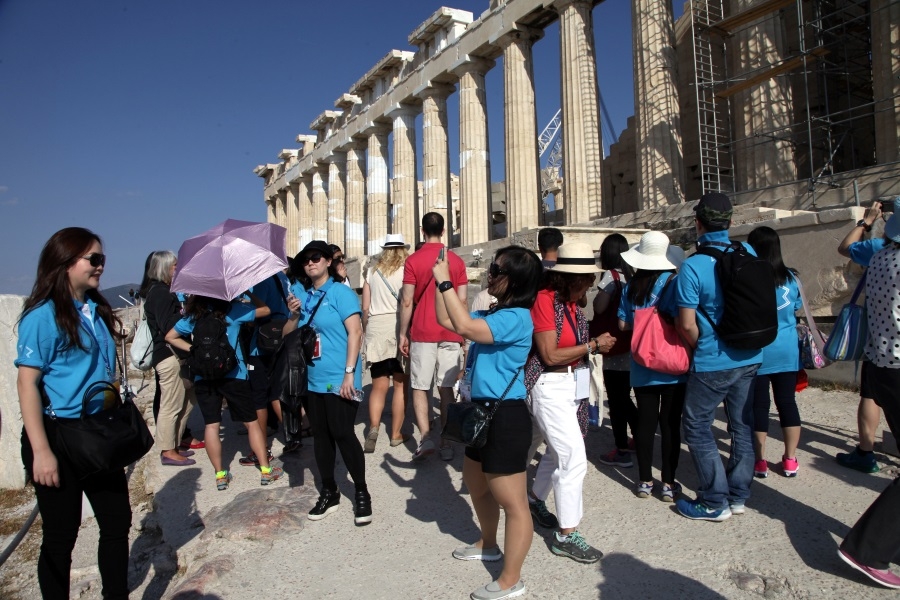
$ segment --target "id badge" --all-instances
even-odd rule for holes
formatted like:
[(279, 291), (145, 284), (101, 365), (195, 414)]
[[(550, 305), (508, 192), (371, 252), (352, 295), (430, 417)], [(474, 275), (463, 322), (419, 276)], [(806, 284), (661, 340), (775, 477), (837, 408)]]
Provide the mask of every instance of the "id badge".
[(321, 341), (320, 336), (318, 332), (316, 332), (315, 344), (314, 347), (313, 354), (312, 358), (315, 360), (321, 358)]
[(471, 371), (467, 370), (465, 375), (462, 379), (458, 381), (459, 387), (459, 394), (461, 401), (471, 401)]
[(585, 366), (574, 370), (576, 389), (576, 400), (588, 399), (590, 395), (590, 376), (591, 370)]

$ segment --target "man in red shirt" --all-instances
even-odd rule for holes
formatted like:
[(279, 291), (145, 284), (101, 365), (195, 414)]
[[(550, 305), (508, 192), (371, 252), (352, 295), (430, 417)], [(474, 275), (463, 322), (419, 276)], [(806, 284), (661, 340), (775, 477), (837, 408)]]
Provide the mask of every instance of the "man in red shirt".
[[(435, 444), (430, 433), (431, 409), (429, 399), (431, 390), (437, 381), (441, 403), (441, 424), (445, 423), (445, 409), (453, 400), (453, 388), (460, 370), (460, 349), (463, 338), (438, 324), (434, 306), (436, 290), (432, 270), (440, 252), (446, 252), (453, 286), (460, 300), (465, 304), (468, 284), (465, 264), (457, 255), (445, 248), (441, 241), (444, 231), (444, 218), (438, 213), (430, 212), (422, 217), (422, 232), (426, 243), (406, 260), (404, 270), (398, 342), (402, 354), (410, 358), (410, 378), (415, 416), (422, 437), (412, 460), (422, 460), (435, 451)], [(441, 459), (450, 461), (453, 457), (453, 447), (441, 444)]]

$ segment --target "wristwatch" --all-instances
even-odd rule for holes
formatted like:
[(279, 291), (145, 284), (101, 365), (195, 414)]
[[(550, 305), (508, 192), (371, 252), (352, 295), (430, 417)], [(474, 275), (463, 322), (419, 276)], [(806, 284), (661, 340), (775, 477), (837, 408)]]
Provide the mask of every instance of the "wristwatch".
[(351, 367), (345, 367), (345, 371), (344, 369), (345, 374), (351, 374), (355, 373), (355, 366)]
[(440, 283), (437, 285), (438, 291), (442, 293), (453, 289), (453, 284), (449, 281), (445, 281)]
[(857, 227), (863, 227), (866, 232), (867, 232), (871, 231), (872, 227), (872, 226), (867, 224), (864, 219), (860, 219), (856, 224)]

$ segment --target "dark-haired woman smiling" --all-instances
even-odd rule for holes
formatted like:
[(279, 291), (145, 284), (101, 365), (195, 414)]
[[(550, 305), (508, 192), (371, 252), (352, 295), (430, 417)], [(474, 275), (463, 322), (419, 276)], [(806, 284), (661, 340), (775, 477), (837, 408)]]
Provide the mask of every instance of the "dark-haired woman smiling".
[[(72, 227), (57, 231), (45, 245), (40, 255), (35, 283), (31, 295), (26, 299), (18, 327), (17, 387), (24, 428), (22, 438), (22, 460), (29, 477), (33, 482), (42, 521), (43, 536), (38, 564), (38, 579), (43, 599), (69, 599), (71, 557), (81, 521), (82, 493), (88, 497), (99, 526), (98, 566), (102, 582), (102, 596), (107, 599), (127, 598), (128, 536), (132, 516), (125, 473), (121, 469), (101, 472), (80, 480), (67, 456), (56, 445), (56, 418), (79, 418), (84, 393), (97, 382), (114, 382), (116, 369), (116, 343), (120, 326), (109, 304), (97, 290), (106, 260), (99, 237), (87, 229)], [(98, 395), (88, 403), (87, 412), (93, 414), (103, 409), (103, 396)], [(42, 403), (42, 391), (47, 403)]]
[(470, 386), (472, 399), (491, 406), (502, 399), (490, 424), (486, 445), (480, 449), (466, 448), (463, 470), (463, 478), (470, 495), (481, 529), (482, 539), (473, 545), (454, 550), (453, 557), (461, 560), (498, 561), (504, 556), (496, 543), (500, 506), (505, 512), (505, 562), (499, 577), (471, 594), (474, 600), (509, 598), (524, 594), (525, 585), (521, 578), (521, 569), (533, 536), (530, 513), (526, 499), (526, 483), (525, 474), (528, 448), (531, 442), (531, 419), (524, 399), (526, 394), (523, 370), (531, 345), (533, 327), (529, 310), (535, 301), (543, 269), (536, 253), (521, 247), (511, 246), (498, 250), (489, 271), (489, 293), (497, 299), (497, 305), (490, 310), (471, 314), (455, 293), (444, 293), (453, 290), (447, 261), (439, 259), (432, 270), (438, 290), (434, 301), (439, 324), (474, 342), (470, 350), (465, 382)]

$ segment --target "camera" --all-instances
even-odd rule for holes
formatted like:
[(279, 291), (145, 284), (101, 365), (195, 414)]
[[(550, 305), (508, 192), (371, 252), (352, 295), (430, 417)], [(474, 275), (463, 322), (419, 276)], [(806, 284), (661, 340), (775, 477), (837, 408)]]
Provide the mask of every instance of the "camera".
[(881, 202), (881, 211), (884, 213), (892, 213), (894, 210), (894, 200), (885, 200)]

